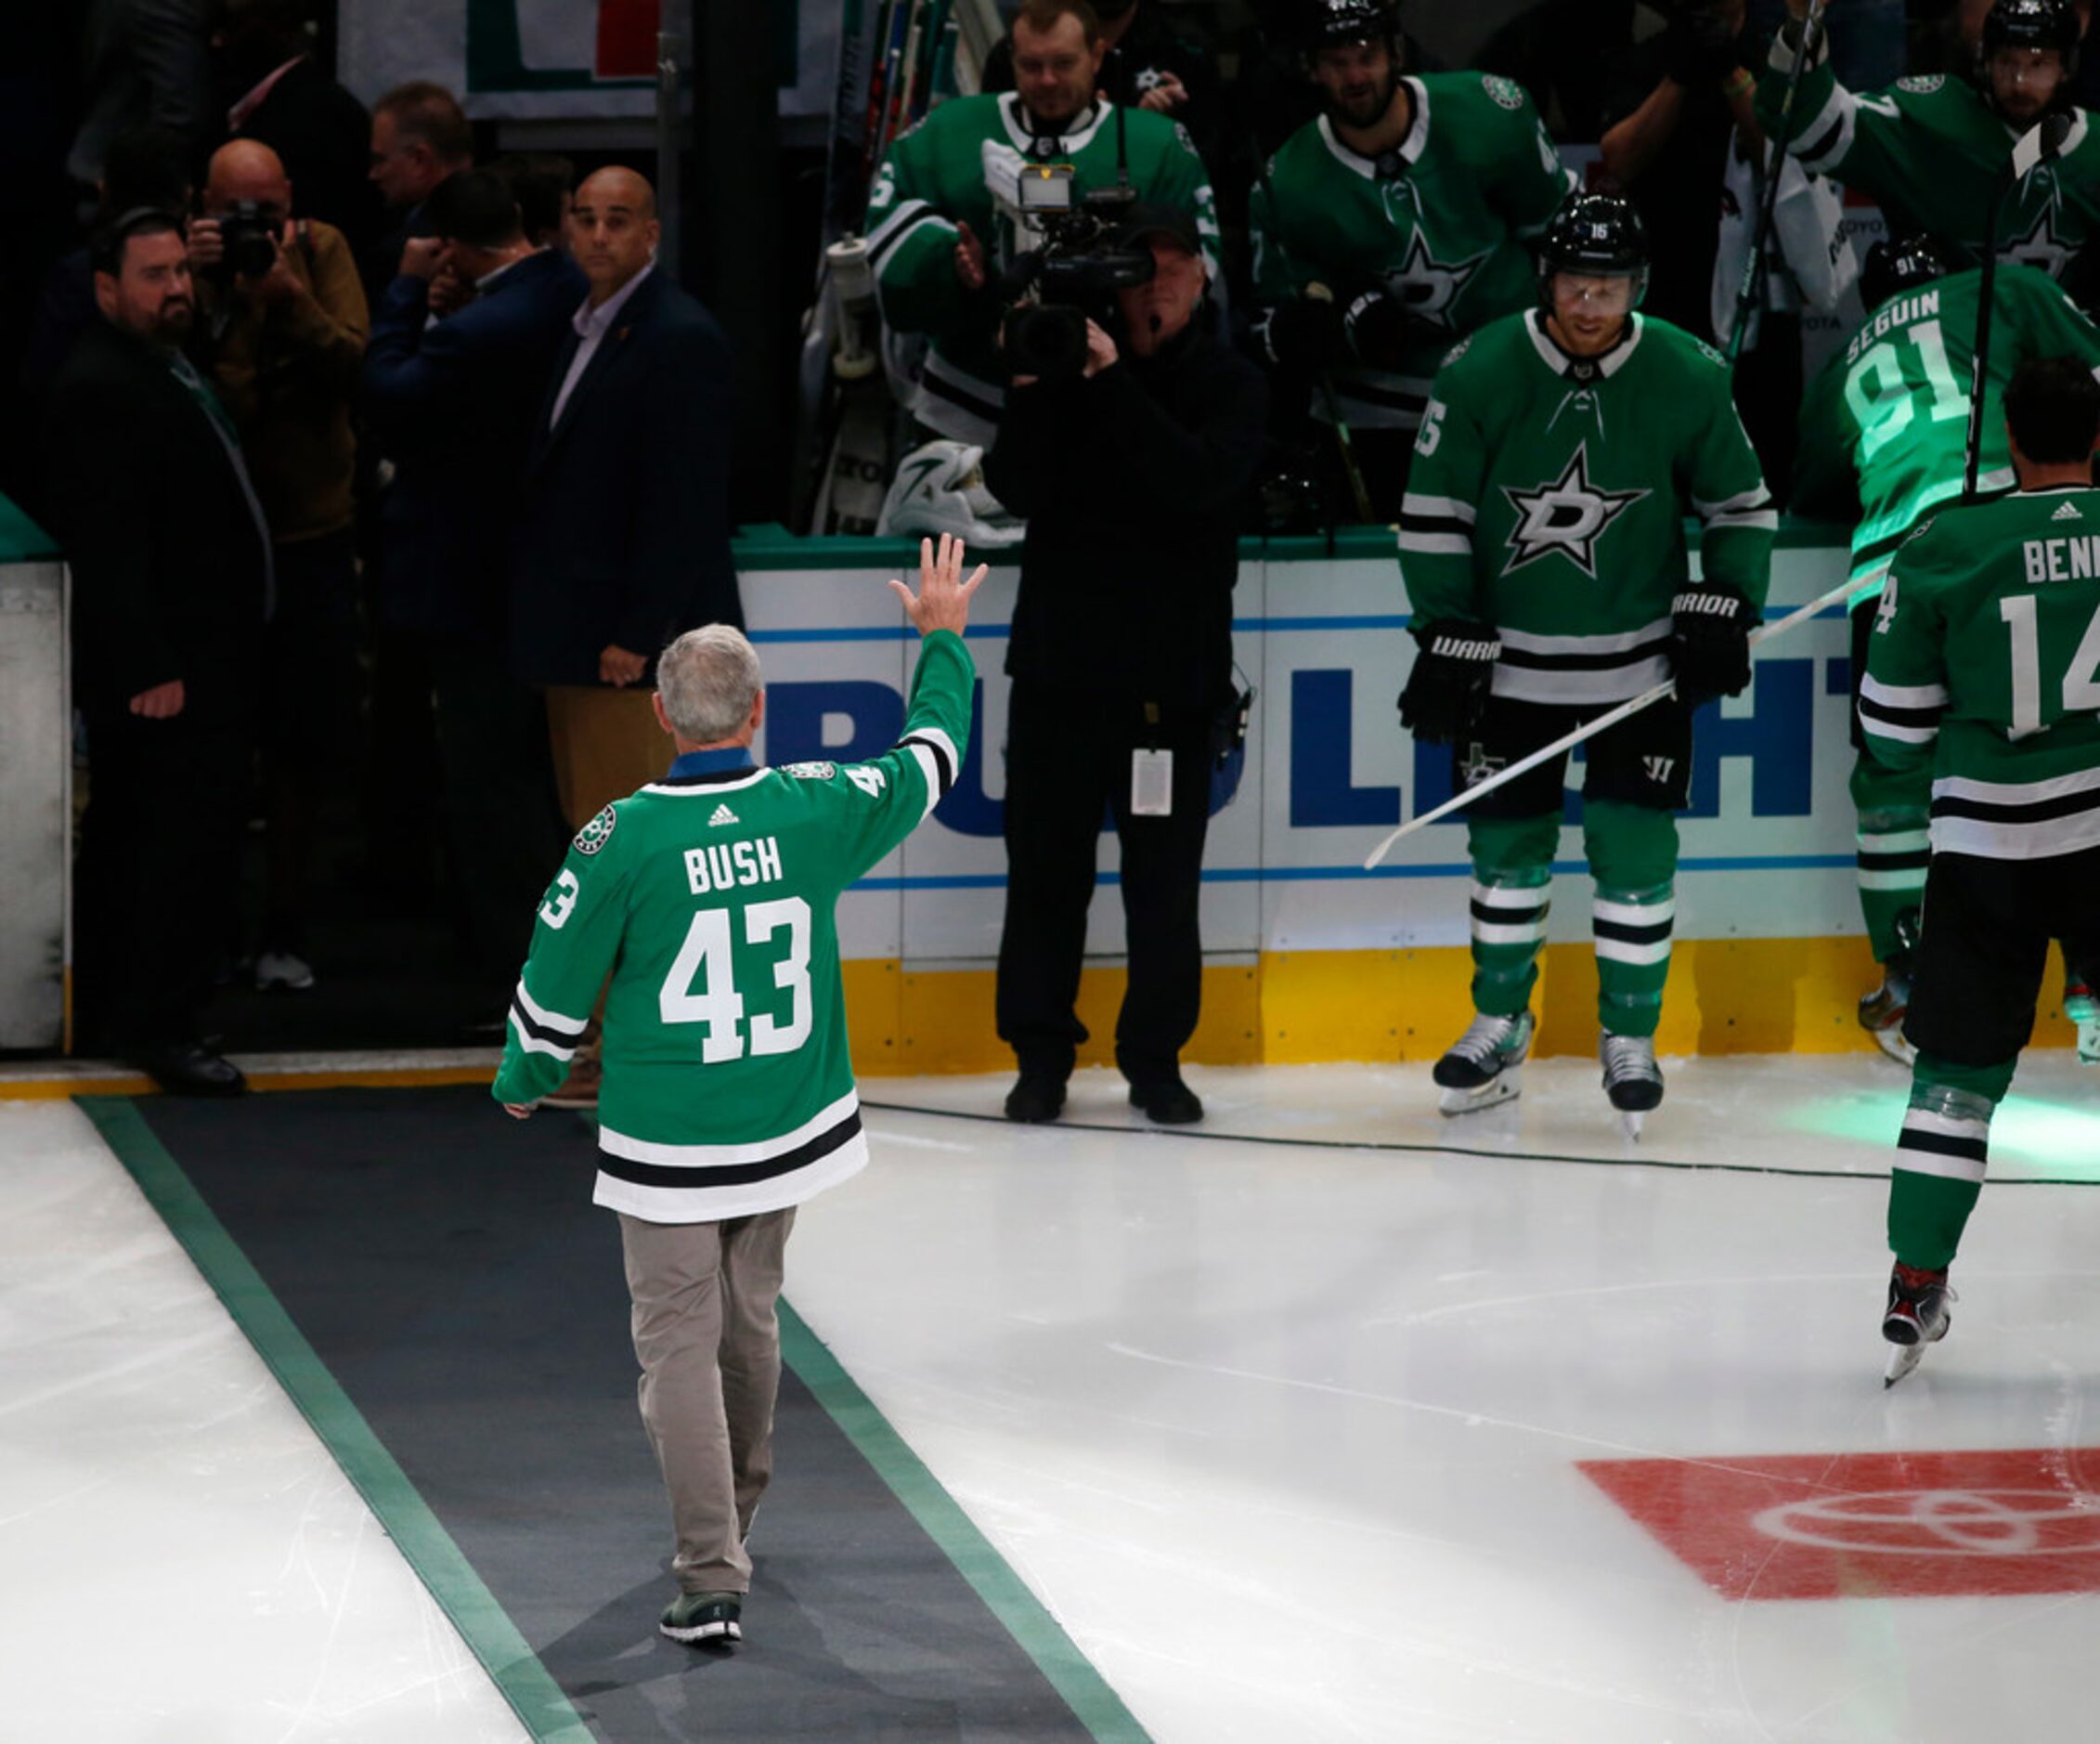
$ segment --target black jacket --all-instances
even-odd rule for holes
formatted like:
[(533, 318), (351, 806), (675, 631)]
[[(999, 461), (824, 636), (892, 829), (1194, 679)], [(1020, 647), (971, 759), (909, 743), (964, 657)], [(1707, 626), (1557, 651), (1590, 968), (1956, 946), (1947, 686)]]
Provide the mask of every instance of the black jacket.
[(365, 410), (369, 423), (395, 463), (395, 475), (380, 499), (386, 557), (381, 571), (381, 611), (389, 626), (502, 643), (507, 607), (509, 540), (537, 417), (544, 405), (548, 380), (576, 310), (588, 294), (588, 280), (565, 253), (545, 249), (514, 264), (474, 301), (443, 321), (428, 324), (428, 281), (397, 277), (378, 306), (365, 361)]
[(702, 623), (743, 624), (730, 543), (728, 478), (732, 414), (730, 348), (717, 322), (658, 268), (637, 287), (575, 389), (557, 427), (549, 419), (580, 342), (572, 330), (555, 355), (533, 432), (512, 545), (510, 644), (515, 675), (536, 683), (596, 684), (600, 652), (613, 644), (654, 658), (675, 634)]
[(1262, 453), (1266, 382), (1253, 365), (1194, 326), (1149, 360), (1128, 356), (1090, 380), (1018, 388), (1010, 395), (995, 443), (985, 458), (986, 484), (1002, 503), (1030, 522), (1005, 670), (1018, 679), (1171, 709), (1212, 708), (1231, 688), (1230, 619), (1243, 503)]
[(76, 685), (84, 708), (118, 707), (141, 692), (179, 678), (191, 702), (203, 709), (253, 683), (252, 659), (266, 605), (266, 540), (223, 445), (203, 408), (153, 348), (97, 319), (80, 338), (50, 384), (37, 445), (45, 478), (39, 501), (72, 569), (72, 629)]

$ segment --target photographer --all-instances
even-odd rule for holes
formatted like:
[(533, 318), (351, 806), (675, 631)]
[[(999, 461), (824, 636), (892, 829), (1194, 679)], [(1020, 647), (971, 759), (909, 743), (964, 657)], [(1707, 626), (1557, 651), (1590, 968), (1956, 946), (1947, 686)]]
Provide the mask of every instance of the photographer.
[(1007, 415), (984, 462), (988, 487), (1031, 524), (1005, 668), (1013, 679), (1006, 754), (1008, 894), (996, 984), (998, 1034), (1017, 1053), (1021, 1076), (1005, 1103), (1008, 1118), (1034, 1123), (1056, 1119), (1084, 1030), (1074, 1011), (1103, 809), (1112, 809), (1121, 843), (1130, 981), (1117, 1028), (1117, 1058), (1136, 1105), (1162, 1124), (1199, 1121), (1202, 1106), (1179, 1078), (1178, 1053), (1197, 1026), (1202, 972), (1197, 904), (1216, 735), (1233, 712), (1230, 620), (1239, 505), (1260, 459), (1267, 396), (1261, 373), (1195, 321), (1209, 277), (1194, 221), (1172, 208), (1139, 207), (1117, 239), (1122, 251), (1149, 253), (1156, 271), (1084, 323), (1084, 356), (1055, 379), (1017, 374)]
[(290, 221), (292, 188), (275, 151), (253, 140), (234, 140), (210, 160), (201, 217), (190, 226), (189, 241), (198, 304), (199, 358), (239, 432), (272, 538), (277, 592), (259, 698), (268, 825), (268, 873), (265, 922), (254, 970), (259, 988), (304, 989), (313, 984), (303, 932), (311, 848), (310, 807), (318, 773), (339, 772), (351, 761), (358, 717), (358, 627), (353, 519), (354, 440), (349, 414), (359, 386), (369, 320), (353, 252), (341, 231), (318, 220)]
[(1114, 105), (1098, 92), (1107, 48), (1098, 17), (1085, 0), (1026, 0), (1012, 23), (1017, 91), (960, 98), (943, 103), (889, 149), (870, 196), (864, 226), (885, 323), (891, 331), (927, 333), (931, 344), (909, 409), (920, 425), (936, 435), (977, 446), (990, 442), (1005, 403), (1007, 368), (997, 343), (1015, 264), (1042, 247), (1044, 209), (1081, 206), (1089, 191), (1114, 188), (1126, 176), (1137, 198), (1190, 213), (1214, 271), (1217, 233), (1210, 179), (1184, 128), (1164, 114)]

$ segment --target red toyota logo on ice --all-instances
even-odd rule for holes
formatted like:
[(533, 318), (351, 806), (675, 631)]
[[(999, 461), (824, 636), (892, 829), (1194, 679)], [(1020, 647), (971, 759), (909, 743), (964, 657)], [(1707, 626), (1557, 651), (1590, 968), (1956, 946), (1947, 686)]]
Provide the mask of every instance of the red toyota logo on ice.
[(1621, 1507), (1718, 1592), (1730, 1599), (2007, 1594), (2100, 1591), (2100, 1450), (2042, 1450), (1585, 1462), (1580, 1468)]

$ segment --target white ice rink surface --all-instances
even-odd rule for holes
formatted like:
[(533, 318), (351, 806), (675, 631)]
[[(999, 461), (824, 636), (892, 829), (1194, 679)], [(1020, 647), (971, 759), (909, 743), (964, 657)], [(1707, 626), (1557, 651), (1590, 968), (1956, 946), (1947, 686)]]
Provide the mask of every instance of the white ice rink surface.
[[(1322, 1068), (1191, 1072), (1220, 1133), (1856, 1171), (1862, 1178), (1822, 1178), (1236, 1142), (1141, 1132), (1110, 1075), (1081, 1074), (1068, 1117), (1114, 1133), (872, 1112), (875, 1165), (803, 1211), (790, 1254), (788, 1295), (1159, 1739), (1182, 1744), (1253, 1740), (1812, 1740), (1963, 1744), (2094, 1736), (2100, 1728), (2100, 1460), (2058, 1461), (2041, 1501), (1944, 1480), (1897, 1499), (1887, 1554), (1863, 1559), (1819, 1551), (1849, 1597), (1761, 1598), (1782, 1573), (1768, 1534), (1737, 1556), (1744, 1598), (1713, 1589), (1583, 1474), (1578, 1460), (1677, 1460), (1657, 1487), (1702, 1517), (1698, 1481), (1758, 1455), (1825, 1456), (1976, 1449), (2100, 1449), (2100, 1190), (2010, 1183), (2022, 1173), (2100, 1179), (2100, 1073), (2055, 1053), (2031, 1055), (2002, 1119), (1993, 1172), (1953, 1276), (1963, 1295), (1951, 1336), (1894, 1392), (1881, 1387), (1886, 1176), (1908, 1074), (1868, 1056), (1669, 1062), (1671, 1092), (1636, 1153), (1618, 1136), (1588, 1061), (1535, 1063), (1519, 1104), (1460, 1123), (1441, 1121), (1420, 1069)], [(871, 1082), (869, 1101), (995, 1112), (1005, 1079)], [(1884, 1596), (1918, 1568), (1958, 1596)], [(1993, 1597), (2039, 1565), (2064, 1591)]]
[[(1999, 1124), (1993, 1175), (1958, 1264), (1954, 1332), (1898, 1390), (1881, 1389), (1885, 1179), (1906, 1075), (1869, 1057), (1667, 1062), (1671, 1091), (1637, 1152), (1623, 1142), (1585, 1061), (1534, 1064), (1520, 1103), (1462, 1123), (1440, 1121), (1419, 1067), (1192, 1071), (1212, 1113), (1199, 1139), (1146, 1131), (1107, 1074), (1082, 1074), (1066, 1126), (1044, 1128), (871, 1109), (875, 1166), (803, 1211), (790, 1252), (789, 1297), (1162, 1744), (1732, 1740), (1997, 1744), (2094, 1737), (2100, 1691), (2100, 1459), (2051, 1455), (2040, 1515), (2019, 1487), (1939, 1477), (1899, 1503), (1891, 1552), (1829, 1557), (1836, 1598), (1763, 1597), (1799, 1577), (1798, 1548), (1754, 1536), (1724, 1594), (1638, 1523), (1576, 1462), (1661, 1460), (1650, 1489), (1719, 1530), (1741, 1461), (1801, 1454), (1812, 1479), (1848, 1454), (2100, 1448), (2100, 1188), (2015, 1184), (2020, 1175), (2100, 1181), (2100, 1074), (2061, 1053), (2032, 1056)], [(418, 1743), (519, 1736), (496, 1691), (86, 1122), (68, 1105), (0, 1105), (0, 1739), (77, 1744)], [(1005, 1079), (874, 1080), (869, 1101), (995, 1113)], [(1631, 1158), (1837, 1171), (1837, 1178), (1625, 1166)], [(1890, 1572), (1921, 1569), (1954, 1596), (1888, 1597)], [(1464, 1145), (1487, 1155), (1363, 1147)]]
[(463, 1642), (94, 1128), (70, 1102), (0, 1102), (0, 1738), (14, 1744), (450, 1744), (522, 1738), (524, 1730)]

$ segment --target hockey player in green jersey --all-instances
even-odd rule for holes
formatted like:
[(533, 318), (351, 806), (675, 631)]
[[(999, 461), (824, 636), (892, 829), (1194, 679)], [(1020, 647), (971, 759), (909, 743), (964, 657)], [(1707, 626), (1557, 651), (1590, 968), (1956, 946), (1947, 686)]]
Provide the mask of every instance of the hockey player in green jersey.
[[(1978, 265), (1984, 244), (1982, 228), (2014, 142), (2052, 108), (2065, 108), (2073, 124), (2059, 158), (2025, 177), (2007, 201), (1995, 242), (2000, 258), (2029, 265), (2062, 281), (2078, 252), (2100, 233), (2100, 143), (2085, 111), (2067, 103), (2081, 26), (2070, 0), (1998, 0), (1985, 19), (1976, 80), (1937, 74), (1900, 80), (1883, 91), (1856, 96), (1837, 83), (1824, 43), (1815, 43), (1788, 122), (1787, 138), (1804, 168), (1844, 183), (1880, 203), (1893, 235), (1926, 232), (1951, 246), (1957, 265)], [(1761, 125), (1775, 134), (1808, 0), (1787, 0), (1792, 16), (1772, 45), (1771, 63), (1778, 75), (1759, 82), (1756, 104)]]
[(962, 580), (962, 545), (943, 537), (938, 554), (922, 543), (920, 593), (893, 581), (924, 640), (902, 735), (894, 749), (868, 763), (754, 767), (749, 748), (765, 712), (757, 657), (739, 631), (719, 624), (685, 633), (659, 659), (655, 712), (680, 751), (668, 777), (609, 807), (578, 835), (539, 912), (492, 1094), (521, 1118), (563, 1080), (607, 972), (596, 1202), (619, 1213), (644, 1419), (671, 1501), (680, 1595), (661, 1618), (662, 1633), (691, 1644), (735, 1642), (752, 1567), (744, 1542), (771, 1469), (771, 1427), (780, 1364), (774, 1306), (794, 1206), (856, 1172), (867, 1160), (849, 1059), (834, 909), (840, 893), (913, 831), (952, 785), (968, 734), (975, 670), (961, 635), (982, 569)]
[(1209, 176), (1181, 125), (1147, 109), (1118, 109), (1095, 94), (1105, 47), (1098, 21), (1086, 0), (1028, 0), (1013, 21), (1017, 91), (952, 99), (895, 142), (881, 166), (869, 200), (864, 226), (884, 321), (892, 331), (925, 333), (931, 342), (909, 409), (921, 425), (955, 441), (988, 447), (995, 432), (1009, 374), (1001, 352), (1002, 280), (1021, 255), (1039, 250), (1044, 239), (1041, 196), (1076, 206), (1090, 193), (1114, 189), (1124, 169), (1136, 200), (1191, 214), (1204, 243), (1212, 283), (1220, 283), (1218, 229)]
[[(1877, 599), (1892, 556), (1923, 515), (1962, 492), (1981, 270), (1951, 270), (1946, 249), (1914, 236), (1874, 246), (1861, 281), (1869, 316), (1847, 346), (1834, 355), (1812, 384), (1803, 404), (1793, 506), (1799, 513), (1857, 517), (1852, 537), (1852, 673), (1856, 698)], [(1860, 1002), (1860, 1021), (1886, 1053), (1907, 1063), (1912, 1051), (1902, 1035), (1927, 865), (1928, 781), (1925, 767), (1892, 768), (1862, 751), (1855, 716), (1852, 794), (1856, 808), (1858, 883), (1867, 934), (1884, 980)], [(1979, 487), (1996, 492), (2013, 485), (2000, 403), (2004, 385), (2022, 358), (2068, 353), (2100, 367), (2100, 333), (2048, 279), (2031, 268), (2006, 264), (1997, 273)]]
[(1930, 769), (1932, 859), (1908, 1031), (1918, 1051), (1891, 1181), (1887, 1236), (1896, 1259), (1884, 1321), (1893, 1384), (1948, 1327), (1948, 1270), (1985, 1178), (1990, 1124), (2030, 1035), (2048, 944), (2057, 936), (2070, 963), (2100, 962), (2100, 491), (2092, 487), (2092, 460), (2100, 437), (2100, 391), (2083, 359), (2050, 358), (2023, 364), (2003, 396), (2019, 491), (1993, 501), (1952, 507), (1925, 523), (1897, 554), (1876, 618), (1860, 707), (1869, 753), (1893, 765)]
[(1510, 79), (1474, 74), (1402, 74), (1397, 7), (1389, 0), (1314, 0), (1303, 48), (1327, 111), (1284, 142), (1251, 198), (1258, 349), (1282, 370), (1315, 374), (1330, 369), (1337, 411), (1353, 433), (1375, 508), (1390, 515), (1399, 504), (1411, 444), (1439, 361), (1454, 342), (1490, 320), (1530, 306), (1536, 289), (1527, 241), (1541, 234), (1575, 186), (1525, 92)]
[[(1636, 313), (1648, 255), (1639, 216), (1623, 198), (1584, 195), (1557, 218), (1541, 250), (1541, 307), (1486, 326), (1445, 361), (1419, 434), (1397, 541), (1419, 651), (1401, 700), (1402, 722), (1421, 740), (1452, 742), (1456, 784), (1467, 787), (1672, 675), (1679, 691), (1588, 742), (1583, 831), (1596, 893), (1592, 910), (1605, 1090), (1633, 1132), (1664, 1093), (1653, 1047), (1669, 962), (1678, 847), (1674, 813), (1688, 801), (1693, 708), (1749, 684), (1748, 634), (1766, 597), (1777, 517), (1731, 398), (1730, 372), (1719, 356), (1679, 330)], [(1525, 1057), (1562, 807), (1564, 755), (1485, 796), (1470, 809), (1474, 1022), (1434, 1069), (1449, 1113), (1484, 1106), (1516, 1093), (1512, 1071)], [(1700, 518), (1703, 580), (1691, 582), (1683, 525), (1688, 513)]]

